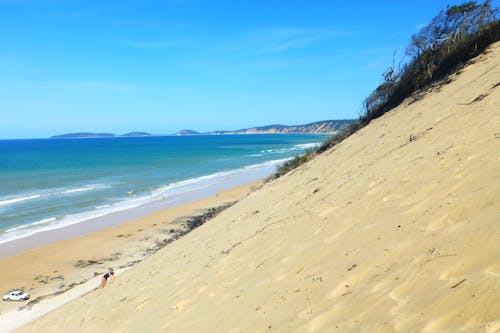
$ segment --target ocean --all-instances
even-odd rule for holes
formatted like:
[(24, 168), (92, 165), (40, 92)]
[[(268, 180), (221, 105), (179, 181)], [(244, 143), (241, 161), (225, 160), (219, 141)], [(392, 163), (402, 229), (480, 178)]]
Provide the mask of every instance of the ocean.
[(244, 135), (121, 137), (109, 138), (0, 140), (0, 244), (44, 231), (58, 228), (113, 213), (157, 202), (169, 202), (183, 194), (196, 197), (195, 193), (201, 193), (203, 189), (220, 187), (224, 183), (235, 185), (245, 182), (263, 178), (275, 171), (277, 165), (294, 155), (302, 153), (308, 148), (316, 146), (327, 138), (323, 135)]

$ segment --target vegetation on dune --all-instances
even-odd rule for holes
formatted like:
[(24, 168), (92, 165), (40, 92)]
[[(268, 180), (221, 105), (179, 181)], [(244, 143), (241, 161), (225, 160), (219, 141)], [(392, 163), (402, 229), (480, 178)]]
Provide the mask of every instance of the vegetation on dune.
[(498, 18), (498, 9), (491, 7), (491, 1), (487, 0), (482, 4), (477, 4), (474, 0), (457, 6), (449, 6), (438, 14), (428, 25), (424, 27), (416, 34), (411, 37), (411, 41), (406, 50), (405, 58), (410, 58), (406, 64), (396, 69), (394, 64), (383, 73), (383, 83), (376, 88), (364, 101), (362, 114), (359, 120), (361, 125), (365, 125), (373, 119), (377, 118), (389, 110), (397, 106), (405, 99), (417, 91), (424, 88), (450, 74), (469, 60), (483, 52), (488, 45), (499, 40), (500, 34), (500, 22)]
[(357, 121), (348, 125), (338, 133), (327, 140), (318, 148), (296, 157), (279, 167), (277, 171), (270, 179), (278, 178), (287, 172), (310, 160), (316, 155), (328, 150), (368, 124), (371, 120), (376, 119), (397, 106), (407, 98), (413, 95), (416, 101), (420, 97), (415, 93), (430, 86), (456, 71), (468, 61), (480, 54), (491, 44), (500, 40), (500, 30), (499, 9), (492, 6), (491, 0), (487, 0), (480, 4), (475, 1), (466, 2), (460, 5), (450, 6), (439, 12), (437, 16), (417, 33), (413, 35), (404, 55), (396, 68), (395, 64), (396, 50), (393, 55), (393, 64), (382, 75), (383, 81), (363, 102), (361, 114)]
[(317, 153), (317, 148), (310, 148), (303, 154), (295, 156), (291, 159), (278, 166), (276, 172), (267, 179), (269, 180), (276, 179), (290, 171), (296, 168), (300, 165), (308, 161), (314, 157)]

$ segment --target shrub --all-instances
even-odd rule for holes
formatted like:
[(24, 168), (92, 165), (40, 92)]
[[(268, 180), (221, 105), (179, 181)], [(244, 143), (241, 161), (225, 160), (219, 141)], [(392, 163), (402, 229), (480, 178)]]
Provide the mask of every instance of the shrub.
[(377, 87), (363, 102), (361, 114), (358, 121), (350, 124), (328, 139), (317, 149), (308, 151), (304, 154), (297, 156), (278, 167), (277, 172), (266, 180), (277, 178), (311, 159), (315, 156), (333, 147), (366, 125), (372, 120), (381, 116), (398, 105), (405, 99), (420, 90), (456, 71), (468, 61), (481, 53), (491, 44), (500, 40), (500, 23), (498, 19), (499, 9), (491, 7), (491, 1), (487, 0), (480, 4), (475, 1), (466, 2), (461, 5), (449, 6), (438, 14), (431, 22), (417, 33), (411, 37), (411, 43), (407, 46), (405, 57), (411, 58), (406, 64), (395, 71), (394, 64), (383, 73), (384, 82)]
[(411, 59), (395, 74), (393, 68), (389, 68), (384, 75), (384, 82), (371, 93), (365, 100), (363, 104), (363, 112), (359, 120), (363, 126), (398, 105), (405, 99), (417, 91), (426, 87), (455, 71), (469, 60), (484, 51), (486, 47), (500, 39), (500, 22), (497, 18), (498, 10), (491, 7), (491, 1), (487, 0), (482, 4), (477, 4), (474, 0), (457, 6), (448, 6), (446, 10), (441, 11), (431, 22), (416, 34), (412, 36), (410, 44), (406, 47), (406, 55)]
[(311, 148), (306, 150), (304, 154), (299, 155), (295, 156), (289, 160), (278, 166), (276, 172), (267, 179), (266, 181), (272, 180), (280, 177), (308, 161), (312, 159), (316, 154), (317, 148)]

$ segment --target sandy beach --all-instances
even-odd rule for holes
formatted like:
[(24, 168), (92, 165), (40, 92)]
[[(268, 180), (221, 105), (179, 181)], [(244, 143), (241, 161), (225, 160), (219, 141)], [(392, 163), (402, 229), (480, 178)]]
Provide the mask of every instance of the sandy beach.
[[(203, 221), (227, 206), (239, 200), (261, 185), (257, 182), (252, 182), (226, 190), (222, 190), (218, 194), (186, 204), (160, 210), (141, 218), (78, 237), (71, 237), (73, 230), (66, 234), (66, 239), (52, 242), (42, 246), (36, 247), (18, 254), (0, 259), (0, 289), (5, 291), (15, 288), (20, 288), (31, 293), (31, 302), (2, 302), (0, 306), (0, 323), (7, 320), (5, 314), (20, 308), (25, 309), (22, 314), (17, 314), (8, 320), (17, 325), (24, 316), (30, 319), (45, 312), (45, 308), (53, 308), (57, 304), (79, 296), (94, 289), (99, 285), (101, 276), (109, 266), (117, 268), (118, 274), (180, 237), (190, 229), (190, 223)], [(75, 232), (87, 231), (84, 226), (74, 226)], [(16, 244), (17, 247), (24, 248), (34, 244)], [(28, 242), (32, 239), (22, 239), (18, 243)], [(30, 308), (29, 315), (23, 313)]]
[[(277, 180), (266, 184), (197, 229), (149, 256), (120, 276), (115, 283), (98, 292), (91, 292), (22, 327), (18, 332), (232, 332), (500, 332), (500, 230), (497, 225), (500, 214), (500, 81), (500, 43), (496, 43), (457, 74), (446, 84), (438, 84), (409, 99), (332, 149)], [(105, 231), (92, 237), (75, 259), (106, 258), (114, 254), (93, 247), (111, 239), (125, 247), (153, 224), (168, 219), (159, 215), (156, 221), (152, 218), (142, 227), (131, 223), (118, 233)], [(41, 264), (35, 270), (50, 280), (63, 265), (58, 263), (43, 270), (43, 256), (27, 259)], [(51, 245), (47, 249), (55, 263), (59, 254)], [(107, 262), (89, 269), (99, 271), (108, 266)], [(76, 270), (73, 261), (67, 263), (67, 270)], [(69, 242), (58, 244), (60, 252)]]

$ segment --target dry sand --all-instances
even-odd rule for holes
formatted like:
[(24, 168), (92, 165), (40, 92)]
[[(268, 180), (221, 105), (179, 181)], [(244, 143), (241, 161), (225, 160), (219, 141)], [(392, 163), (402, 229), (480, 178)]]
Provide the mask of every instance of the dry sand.
[[(31, 293), (31, 302), (0, 302), (0, 324), (9, 321), (14, 323), (25, 317), (34, 318), (37, 314), (46, 312), (45, 308), (51, 308), (68, 300), (93, 289), (99, 285), (101, 276), (110, 266), (125, 269), (142, 260), (181, 235), (189, 229), (186, 223), (205, 214), (211, 210), (239, 200), (261, 185), (254, 182), (223, 191), (214, 196), (176, 207), (165, 209), (142, 218), (81, 237), (59, 241), (24, 252), (15, 256), (0, 259), (0, 290), (5, 291), (16, 288), (20, 288)], [(12, 315), (12, 311), (20, 308), (31, 308), (32, 312)], [(1, 324), (0, 333), (4, 330)]]
[(122, 275), (118, 281), (101, 292), (92, 292), (23, 327), (22, 332), (336, 332), (500, 332), (500, 42), (453, 78), (451, 83), (429, 89), (416, 101), (410, 99), (401, 106), (372, 123), (330, 151), (253, 193), (206, 224), (147, 258)]

